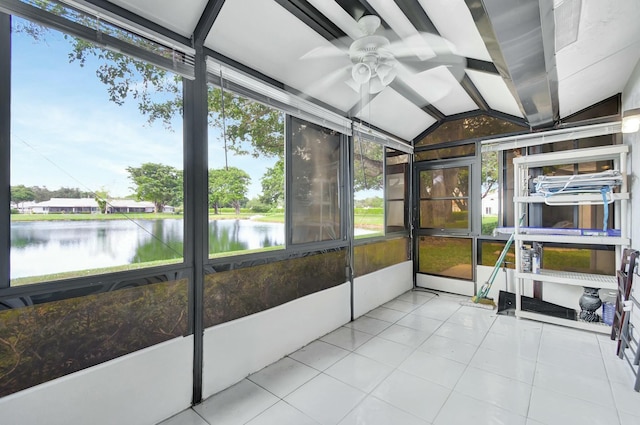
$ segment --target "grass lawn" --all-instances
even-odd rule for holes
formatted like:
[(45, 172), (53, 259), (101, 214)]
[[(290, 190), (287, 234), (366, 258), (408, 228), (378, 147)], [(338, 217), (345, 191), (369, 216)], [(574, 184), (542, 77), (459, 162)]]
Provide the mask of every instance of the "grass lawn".
[(64, 272), (45, 275), (24, 277), (11, 280), (11, 286), (17, 286), (66, 279), (103, 274), (121, 271), (133, 270), (156, 266), (180, 263), (183, 259), (167, 259), (141, 263), (136, 263), (118, 266), (74, 271)]
[[(117, 213), (113, 214), (11, 214), (11, 222), (59, 221), (93, 221), (116, 220), (151, 220), (174, 219), (182, 219), (185, 217), (181, 214), (163, 213), (140, 213), (124, 214)], [(210, 212), (209, 216), (209, 220), (239, 219), (248, 219), (256, 215), (252, 213), (242, 213), (238, 214), (225, 212), (216, 215)], [(284, 222), (284, 214), (279, 214), (265, 214), (259, 221)]]
[(127, 219), (132, 220), (140, 220), (175, 219), (181, 219), (184, 217), (178, 214), (164, 213), (143, 213), (121, 214), (118, 213), (114, 214), (11, 214), (11, 222), (55, 221), (62, 221), (113, 220), (123, 220)]

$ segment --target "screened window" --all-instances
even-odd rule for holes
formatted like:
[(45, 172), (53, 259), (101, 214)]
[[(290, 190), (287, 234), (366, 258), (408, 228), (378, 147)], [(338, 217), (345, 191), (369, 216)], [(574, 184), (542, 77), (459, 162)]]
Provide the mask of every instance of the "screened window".
[[(174, 100), (182, 97), (182, 82), (180, 77), (155, 66), (14, 16), (12, 20), (11, 121), (11, 285), (17, 285), (183, 261), (183, 193), (182, 172), (183, 160), (181, 104)], [(175, 130), (168, 133), (162, 124)]]
[(427, 236), (421, 236), (419, 239), (419, 272), (446, 277), (469, 280), (473, 278), (473, 272), (472, 268), (473, 262), (473, 239), (462, 238)]
[(414, 146), (418, 147), (436, 145), (442, 143), (479, 138), (494, 135), (524, 132), (529, 129), (512, 122), (503, 120), (485, 115), (477, 115), (479, 116), (467, 117), (444, 123), (418, 141)]
[(208, 193), (209, 217), (209, 256), (213, 257), (283, 248), (285, 240), (284, 216), (285, 212), (284, 113), (270, 107), (214, 86), (208, 85), (209, 125), (208, 160), (209, 164)]
[(558, 244), (544, 244), (542, 249), (541, 264), (544, 268), (550, 270), (569, 271), (581, 273), (585, 273), (609, 275), (614, 275), (615, 271), (616, 255), (614, 246), (599, 246), (595, 248), (589, 247), (580, 248), (574, 245)]
[(482, 221), (481, 228), (482, 235), (491, 235), (496, 227), (500, 224), (501, 196), (499, 185), (499, 162), (500, 152), (483, 152), (481, 158), (482, 163), (481, 168), (482, 177), (481, 188)]
[(384, 178), (383, 157), (384, 147), (378, 143), (355, 137), (354, 142), (354, 233), (356, 238), (379, 236), (384, 235)]
[(469, 229), (470, 225), (469, 214), (469, 167), (449, 167), (421, 171), (419, 175), (420, 219), (420, 229)]
[(414, 155), (414, 159), (416, 162), (425, 161), (429, 161), (462, 157), (474, 156), (476, 151), (475, 143), (471, 143), (458, 146), (442, 148), (432, 149), (418, 152)]
[(339, 133), (305, 122), (296, 118), (291, 118), (291, 187), (290, 191), (291, 207), (291, 237), (292, 243), (303, 243), (341, 239), (341, 232), (340, 185), (342, 180), (341, 137)]
[[(480, 240), (478, 246), (478, 265), (489, 266), (494, 267), (498, 260), (506, 244), (504, 241), (484, 240)], [(506, 254), (504, 259), (504, 263), (500, 267), (515, 269), (515, 244), (512, 244)]]
[(386, 194), (386, 232), (395, 232), (408, 230), (409, 217), (407, 179), (408, 181), (409, 163), (409, 155), (393, 149), (386, 148), (386, 184), (385, 188)]

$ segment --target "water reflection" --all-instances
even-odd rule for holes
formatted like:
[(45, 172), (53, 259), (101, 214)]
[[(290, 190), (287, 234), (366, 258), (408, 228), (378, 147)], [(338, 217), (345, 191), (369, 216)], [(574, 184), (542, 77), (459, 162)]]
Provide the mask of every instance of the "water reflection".
[[(46, 275), (74, 271), (182, 258), (183, 252), (183, 219), (164, 219), (162, 220), (139, 220), (135, 222), (123, 220), (17, 222), (11, 224), (11, 278)], [(260, 223), (247, 220), (214, 220), (209, 223), (209, 238), (210, 254), (248, 250), (284, 245), (284, 225), (280, 223)]]

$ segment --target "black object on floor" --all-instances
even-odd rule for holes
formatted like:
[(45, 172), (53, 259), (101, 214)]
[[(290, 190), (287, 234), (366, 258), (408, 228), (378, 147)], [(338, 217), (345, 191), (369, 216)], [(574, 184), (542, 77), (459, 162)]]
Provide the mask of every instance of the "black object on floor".
[[(573, 320), (577, 320), (577, 314), (576, 310), (568, 308), (562, 306), (537, 299), (524, 296), (521, 296), (521, 309), (524, 311), (539, 313), (559, 318)], [(499, 291), (498, 310), (497, 314), (510, 315), (514, 315), (516, 299), (514, 293), (503, 291)]]

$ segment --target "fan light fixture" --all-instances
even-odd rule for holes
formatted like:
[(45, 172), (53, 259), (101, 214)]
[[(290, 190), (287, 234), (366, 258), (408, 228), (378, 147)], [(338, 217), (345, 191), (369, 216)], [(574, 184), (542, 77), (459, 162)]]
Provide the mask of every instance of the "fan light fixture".
[(361, 85), (367, 83), (370, 79), (372, 74), (371, 69), (367, 64), (363, 63), (355, 63), (352, 69), (352, 76), (356, 83)]
[(622, 127), (622, 133), (632, 133), (636, 132), (640, 130), (640, 108), (637, 108), (629, 110), (623, 112)]
[(369, 93), (377, 93), (381, 91), (393, 81), (397, 74), (396, 66), (397, 62), (388, 49), (390, 42), (386, 37), (374, 34), (379, 27), (381, 22), (379, 17), (372, 15), (367, 15), (360, 18), (358, 23), (365, 36), (354, 41), (349, 48), (349, 55), (353, 64), (352, 71), (353, 80), (359, 85), (369, 85), (368, 89)]

